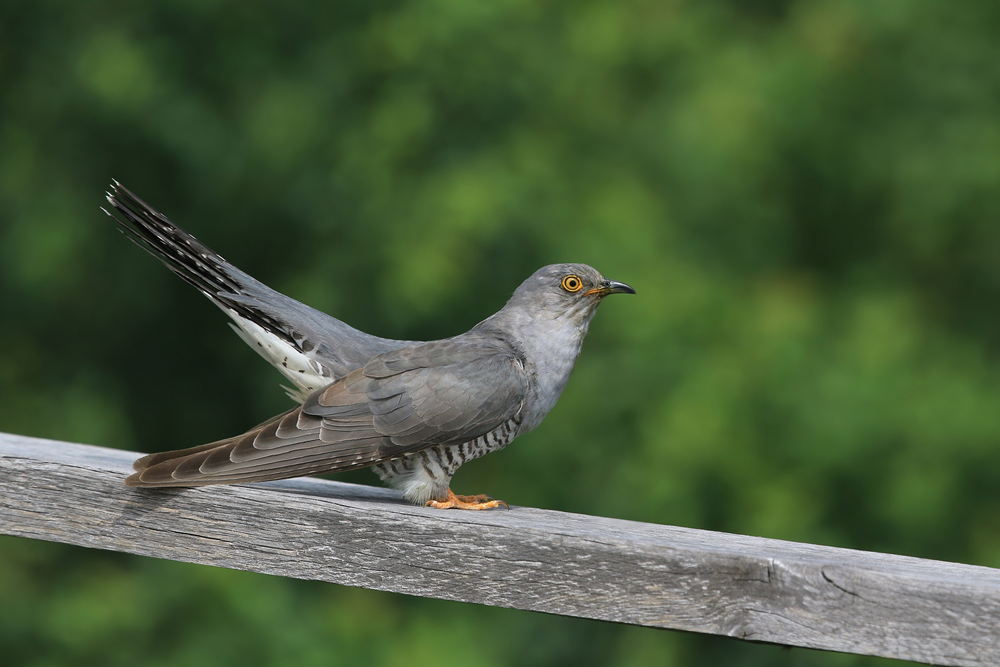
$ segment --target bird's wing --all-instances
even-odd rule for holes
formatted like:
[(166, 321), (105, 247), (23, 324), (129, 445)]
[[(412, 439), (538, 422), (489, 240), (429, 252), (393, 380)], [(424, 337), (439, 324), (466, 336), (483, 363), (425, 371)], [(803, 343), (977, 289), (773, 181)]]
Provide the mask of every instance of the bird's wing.
[(468, 441), (496, 429), (519, 414), (527, 392), (528, 382), (521, 359), (508, 346), (478, 342), (463, 344), (447, 341), (422, 344), (382, 355), (328, 387), (309, 396), (304, 404), (242, 435), (190, 449), (150, 455), (135, 462), (136, 473), (125, 482), (132, 486), (193, 486), (270, 480), (365, 467), (435, 445)]
[(521, 356), (507, 344), (497, 340), (471, 339), (459, 343), (454, 339), (420, 344), (378, 356), (366, 365), (363, 372), (372, 381), (367, 393), (373, 400), (374, 425), (379, 432), (391, 438), (394, 445), (404, 450), (433, 444), (448, 444), (466, 442), (491, 431), (514, 417), (520, 410), (528, 390), (528, 381)]
[(241, 271), (115, 181), (106, 197), (115, 213), (109, 212), (129, 238), (158, 258), (174, 273), (200, 291), (234, 320), (233, 330), (296, 386), (289, 394), (300, 402), (309, 394), (361, 367), (376, 355), (411, 345), (411, 341), (384, 339), (364, 333), (336, 319), (273, 290)]

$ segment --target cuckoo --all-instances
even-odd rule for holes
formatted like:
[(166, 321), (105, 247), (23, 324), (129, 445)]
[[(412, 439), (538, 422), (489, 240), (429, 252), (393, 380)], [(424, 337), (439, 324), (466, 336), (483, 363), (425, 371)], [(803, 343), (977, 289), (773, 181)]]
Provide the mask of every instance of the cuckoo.
[(484, 495), (458, 497), (450, 489), (451, 476), (464, 463), (505, 447), (516, 437), (537, 427), (559, 398), (573, 370), (592, 317), (606, 295), (636, 292), (624, 283), (609, 280), (585, 264), (553, 264), (539, 269), (519, 286), (503, 308), (461, 335), (430, 342), (395, 340), (369, 335), (265, 286), (231, 264), (115, 181), (107, 195), (111, 208), (107, 211), (129, 238), (162, 261), (174, 273), (199, 290), (232, 319), (231, 328), (290, 382), (287, 392), (299, 405), (242, 434), (191, 448), (148, 455), (136, 461), (126, 485), (138, 487), (183, 487), (263, 481), (371, 467), (383, 481), (400, 490), (406, 500), (436, 508), (487, 509), (507, 505)]

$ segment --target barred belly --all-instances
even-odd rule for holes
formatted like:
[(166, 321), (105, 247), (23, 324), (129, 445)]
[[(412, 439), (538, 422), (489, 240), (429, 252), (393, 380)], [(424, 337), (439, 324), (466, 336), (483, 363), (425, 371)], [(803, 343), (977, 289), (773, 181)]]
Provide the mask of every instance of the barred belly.
[(420, 451), (384, 461), (372, 467), (381, 480), (402, 491), (404, 498), (414, 503), (423, 504), (430, 500), (446, 500), (452, 476), (462, 464), (503, 448), (517, 436), (521, 422), (520, 413), (496, 429), (471, 441), (450, 445), (434, 445)]

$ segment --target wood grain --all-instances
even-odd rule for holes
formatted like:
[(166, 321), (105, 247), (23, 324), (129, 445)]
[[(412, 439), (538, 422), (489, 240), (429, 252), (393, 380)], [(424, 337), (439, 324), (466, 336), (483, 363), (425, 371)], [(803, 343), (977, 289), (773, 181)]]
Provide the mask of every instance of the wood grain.
[(1000, 665), (1000, 570), (982, 567), (527, 508), (482, 512), (442, 511), (409, 506), (390, 490), (314, 479), (188, 489), (133, 489), (122, 485), (136, 453), (0, 433), (0, 533), (169, 559), (416, 595), (829, 650), (898, 658), (940, 665)]

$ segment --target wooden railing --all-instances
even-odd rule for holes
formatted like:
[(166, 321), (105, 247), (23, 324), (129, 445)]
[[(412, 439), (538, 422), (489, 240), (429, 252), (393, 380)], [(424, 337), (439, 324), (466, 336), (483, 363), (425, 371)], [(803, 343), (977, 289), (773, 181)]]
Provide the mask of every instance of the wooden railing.
[(485, 512), (443, 511), (411, 506), (390, 490), (309, 478), (261, 484), (161, 490), (127, 488), (122, 484), (136, 453), (0, 433), (0, 533), (168, 559), (417, 595), (624, 623), (723, 635), (749, 640), (905, 659), (940, 665), (1000, 665), (1000, 570), (982, 567), (520, 507)]

